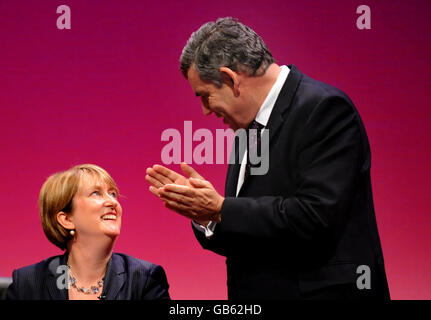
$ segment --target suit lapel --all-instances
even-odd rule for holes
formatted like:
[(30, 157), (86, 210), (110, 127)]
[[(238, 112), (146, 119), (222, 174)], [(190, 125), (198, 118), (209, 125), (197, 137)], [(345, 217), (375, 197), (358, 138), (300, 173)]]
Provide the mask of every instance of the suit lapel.
[[(290, 106), (295, 95), (301, 79), (303, 74), (293, 65), (289, 65), (290, 71), (288, 76), (278, 96), (263, 134), (269, 134), (269, 144), (266, 146), (262, 146), (261, 151), (263, 155), (265, 152), (269, 152), (269, 148), (274, 137), (280, 128), (286, 117), (285, 113)], [(245, 188), (247, 183), (250, 180), (251, 176), (250, 174), (244, 181), (238, 194), (239, 197)], [(234, 191), (235, 189), (234, 197), (236, 193), (236, 187), (238, 178), (239, 168), (236, 177), (235, 186)], [(231, 183), (230, 185), (233, 185), (232, 180)], [(232, 179), (235, 177), (232, 175)], [(269, 163), (271, 162), (269, 159)]]
[(269, 131), (269, 141), (270, 143), (285, 119), (285, 113), (290, 106), (292, 100), (295, 95), (302, 76), (299, 70), (293, 65), (289, 65), (290, 71), (288, 76), (279, 94), (275, 103), (266, 127)]
[[(65, 278), (67, 274), (58, 270), (61, 273), (57, 273), (57, 268), (61, 265), (67, 266), (67, 253), (63, 254), (65, 255), (57, 256), (51, 260), (48, 266), (48, 271), (46, 275), (46, 290), (47, 288), (49, 298), (53, 300), (68, 300), (68, 292), (67, 288), (63, 289), (58, 288), (57, 284), (57, 280), (64, 284), (67, 282), (60, 280), (66, 280)], [(63, 279), (59, 279), (62, 275)]]
[(106, 274), (104, 282), (104, 287), (102, 295), (105, 295), (107, 300), (116, 300), (118, 293), (124, 284), (125, 280), (125, 269), (123, 260), (117, 254), (113, 253), (109, 262), (108, 263)]

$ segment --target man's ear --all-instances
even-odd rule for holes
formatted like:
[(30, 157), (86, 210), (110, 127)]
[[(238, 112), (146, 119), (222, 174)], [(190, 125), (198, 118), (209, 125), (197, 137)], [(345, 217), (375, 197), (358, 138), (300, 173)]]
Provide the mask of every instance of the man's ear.
[(235, 96), (239, 96), (240, 92), (239, 85), (240, 87), (240, 78), (238, 75), (238, 73), (227, 67), (220, 67), (219, 71), (221, 72), (224, 82), (227, 85), (233, 90)]
[(61, 211), (57, 213), (57, 219), (58, 223), (64, 227), (66, 229), (70, 230), (75, 229), (74, 223), (73, 223), (71, 215), (66, 213), (62, 211)]

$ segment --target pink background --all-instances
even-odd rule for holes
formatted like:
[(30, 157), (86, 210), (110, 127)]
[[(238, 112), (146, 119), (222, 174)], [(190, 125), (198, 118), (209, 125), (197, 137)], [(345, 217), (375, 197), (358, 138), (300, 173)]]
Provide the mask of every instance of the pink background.
[[(62, 253), (46, 240), (39, 221), (37, 199), (41, 185), (50, 174), (79, 163), (95, 163), (105, 168), (116, 180), (124, 197), (122, 203), (124, 210), (123, 229), (115, 250), (162, 265), (166, 269), (173, 299), (225, 299), (227, 295), (224, 258), (200, 248), (186, 219), (167, 210), (149, 191), (145, 179), (145, 168), (161, 161), (161, 151), (166, 142), (161, 142), (161, 132), (168, 128), (182, 129), (184, 120), (192, 120), (194, 129), (207, 128), (213, 131), (224, 126), (218, 118), (202, 116), (199, 102), (180, 73), (178, 59), (189, 35), (203, 23), (224, 16), (235, 16), (260, 34), (280, 64), (293, 64), (310, 76), (337, 86), (351, 97), (361, 114), (368, 131), (373, 157), (372, 173), (375, 205), (391, 294), (393, 299), (431, 299), (431, 227), (429, 190), (431, 154), (430, 107), (431, 5), (429, 1), (201, 1), (4, 1), (0, 2), (0, 191), (1, 199), (0, 276), (10, 276), (13, 269)], [(223, 193), (226, 164), (194, 166)], [(71, 7), (72, 30), (56, 29), (56, 7), (65, 3)], [(371, 30), (358, 30), (356, 8), (362, 4), (370, 5), (372, 14)]]

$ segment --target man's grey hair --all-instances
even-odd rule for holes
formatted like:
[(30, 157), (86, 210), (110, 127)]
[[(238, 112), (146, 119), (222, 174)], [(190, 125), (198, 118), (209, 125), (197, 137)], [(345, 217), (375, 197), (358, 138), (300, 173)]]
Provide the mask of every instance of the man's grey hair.
[(202, 80), (211, 81), (220, 88), (222, 86), (223, 80), (221, 72), (219, 71), (220, 67), (227, 67), (236, 72), (242, 72), (250, 76), (258, 76), (264, 74), (269, 65), (275, 62), (274, 58), (261, 38), (250, 28), (241, 23), (236, 19), (230, 17), (220, 18), (215, 22), (209, 22), (203, 25), (195, 32), (190, 37), (182, 52), (180, 60), (180, 69), (186, 79), (187, 73), (192, 65)]

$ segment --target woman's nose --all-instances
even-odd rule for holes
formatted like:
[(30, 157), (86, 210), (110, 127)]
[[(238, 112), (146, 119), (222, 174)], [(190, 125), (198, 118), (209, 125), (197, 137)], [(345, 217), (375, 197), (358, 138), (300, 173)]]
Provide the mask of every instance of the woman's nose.
[(117, 207), (119, 203), (117, 199), (115, 197), (108, 193), (106, 193), (105, 196), (105, 205), (107, 206), (111, 206), (115, 208)]

